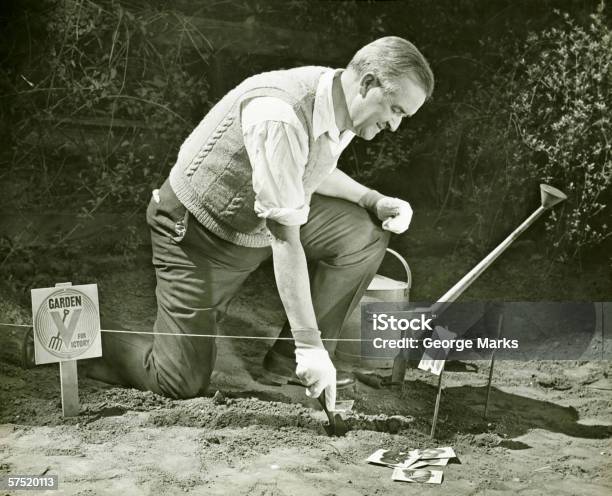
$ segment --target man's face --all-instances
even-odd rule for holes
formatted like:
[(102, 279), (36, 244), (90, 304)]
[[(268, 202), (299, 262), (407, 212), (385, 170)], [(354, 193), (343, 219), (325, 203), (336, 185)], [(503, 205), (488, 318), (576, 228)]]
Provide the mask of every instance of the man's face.
[(366, 140), (371, 140), (383, 129), (397, 130), (403, 117), (414, 115), (426, 100), (426, 92), (408, 77), (404, 77), (397, 81), (396, 90), (391, 92), (385, 92), (379, 80), (370, 72), (361, 77), (359, 92), (349, 106), (349, 114), (355, 134)]

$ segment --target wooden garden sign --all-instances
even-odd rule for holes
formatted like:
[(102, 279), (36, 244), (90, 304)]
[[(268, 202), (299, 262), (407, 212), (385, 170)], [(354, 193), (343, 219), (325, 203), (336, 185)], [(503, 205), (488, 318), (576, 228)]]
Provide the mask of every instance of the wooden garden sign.
[(79, 410), (77, 360), (102, 356), (98, 295), (97, 284), (92, 284), (73, 286), (69, 283), (58, 283), (55, 287), (31, 289), (32, 302), (35, 360), (36, 365), (59, 362), (61, 387), (62, 409), (64, 417), (78, 416)]

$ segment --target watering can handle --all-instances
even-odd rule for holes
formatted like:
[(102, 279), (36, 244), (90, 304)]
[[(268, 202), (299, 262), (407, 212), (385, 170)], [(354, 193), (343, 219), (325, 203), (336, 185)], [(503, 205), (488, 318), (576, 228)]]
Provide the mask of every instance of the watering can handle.
[(411, 271), (408, 264), (404, 258), (397, 252), (387, 247), (386, 251), (391, 254), (395, 257), (397, 258), (404, 268), (406, 273), (406, 278), (407, 288), (409, 289), (411, 288), (412, 280), (412, 276)]

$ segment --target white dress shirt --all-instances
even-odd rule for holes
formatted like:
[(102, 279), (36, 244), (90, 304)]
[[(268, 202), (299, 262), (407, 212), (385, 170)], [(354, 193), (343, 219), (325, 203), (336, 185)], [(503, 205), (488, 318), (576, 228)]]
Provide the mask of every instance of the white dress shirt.
[[(259, 217), (273, 220), (284, 225), (303, 225), (308, 219), (309, 207), (306, 203), (302, 180), (308, 156), (309, 137), (290, 104), (278, 98), (272, 97), (257, 97), (247, 102), (243, 108), (241, 121), (245, 146), (253, 169), (253, 187), (256, 195), (254, 208)], [(330, 163), (329, 174), (336, 168), (338, 158), (355, 134), (346, 130), (340, 133), (336, 124), (332, 95), (332, 86), (335, 75), (342, 70), (330, 70), (321, 76), (316, 90), (313, 113), (313, 131), (315, 140), (324, 140), (332, 153), (333, 163)]]

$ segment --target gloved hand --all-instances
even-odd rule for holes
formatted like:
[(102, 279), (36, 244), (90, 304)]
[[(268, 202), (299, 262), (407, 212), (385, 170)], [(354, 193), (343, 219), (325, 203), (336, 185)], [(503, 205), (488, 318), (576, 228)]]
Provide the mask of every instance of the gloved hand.
[(407, 230), (411, 221), (413, 213), (412, 209), (409, 203), (403, 200), (395, 198), (389, 198), (387, 197), (378, 201), (380, 203), (389, 200), (391, 201), (385, 202), (385, 208), (388, 208), (393, 205), (397, 210), (397, 214), (383, 221), (382, 227), (386, 230), (390, 231), (396, 234), (401, 234)]
[(382, 225), (383, 229), (399, 234), (407, 230), (410, 224), (412, 217), (412, 209), (409, 203), (401, 199), (383, 196), (375, 190), (370, 189), (359, 201), (358, 204), (374, 213), (383, 223)]
[(399, 209), (400, 207), (398, 202), (402, 201), (395, 198), (389, 197), (384, 196), (377, 201), (374, 206), (374, 211), (379, 220), (384, 221), (390, 218), (397, 216), (399, 213)]
[(336, 370), (331, 360), (327, 351), (323, 348), (296, 348), (295, 352), (297, 365), (296, 370), (296, 374), (306, 387), (306, 395), (310, 397), (317, 398), (325, 390), (326, 407), (331, 411), (335, 410), (336, 394)]

